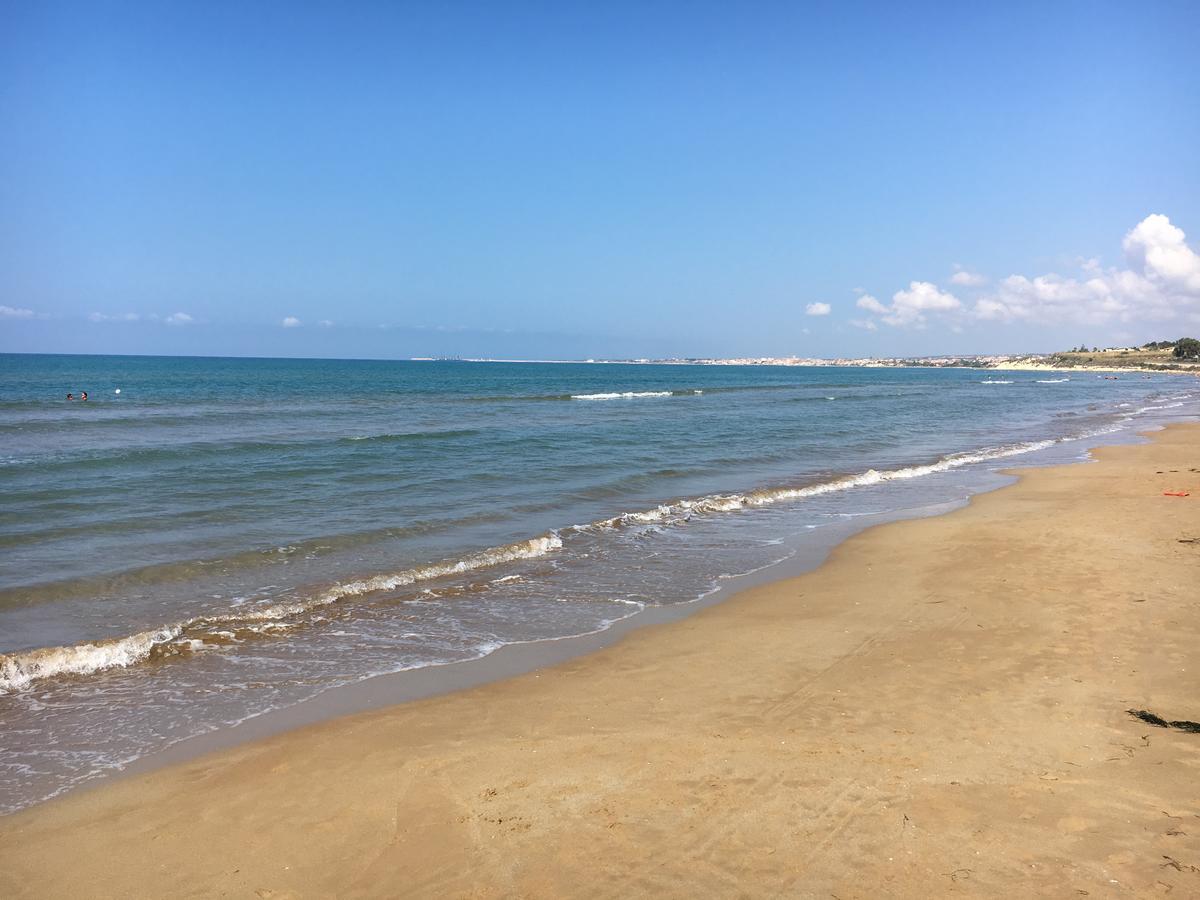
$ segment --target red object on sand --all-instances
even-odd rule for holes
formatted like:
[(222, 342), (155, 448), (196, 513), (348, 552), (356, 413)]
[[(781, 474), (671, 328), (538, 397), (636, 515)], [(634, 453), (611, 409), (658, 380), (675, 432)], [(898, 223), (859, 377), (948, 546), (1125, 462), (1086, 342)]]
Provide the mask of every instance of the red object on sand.
[(1164, 496), (1181, 497), (1186, 497), (1190, 496), (1189, 492), (1183, 491), (1163, 491)]

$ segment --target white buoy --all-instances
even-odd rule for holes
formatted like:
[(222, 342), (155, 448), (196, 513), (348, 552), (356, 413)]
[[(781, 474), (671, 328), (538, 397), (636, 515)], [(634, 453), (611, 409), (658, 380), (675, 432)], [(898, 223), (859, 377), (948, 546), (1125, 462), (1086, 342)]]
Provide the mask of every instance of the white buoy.
[(120, 388), (116, 388), (114, 392), (117, 396), (118, 395), (121, 393), (121, 389)]

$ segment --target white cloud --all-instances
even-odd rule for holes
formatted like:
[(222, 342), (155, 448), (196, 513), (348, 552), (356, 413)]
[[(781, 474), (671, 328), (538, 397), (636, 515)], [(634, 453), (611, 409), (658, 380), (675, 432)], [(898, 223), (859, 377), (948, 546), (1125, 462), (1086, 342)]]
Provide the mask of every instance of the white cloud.
[(325, 320), (321, 320), (318, 324), (322, 327), (326, 328), (331, 327), (335, 324), (333, 321), (327, 319)]
[(806, 316), (828, 316), (831, 312), (831, 308), (830, 304), (822, 302), (808, 303), (805, 309)]
[(298, 327), (302, 324), (300, 319), (293, 316), (286, 316), (281, 323), (282, 327), (287, 328), (293, 328)]
[(967, 287), (975, 287), (984, 284), (987, 280), (983, 275), (969, 271), (962, 266), (955, 264), (955, 270), (950, 279), (951, 283), (955, 285)]
[(867, 330), (873, 331), (877, 330), (877, 323), (871, 319), (852, 319), (848, 321), (850, 325)]
[(912, 281), (908, 288), (897, 292), (893, 296), (890, 305), (885, 305), (870, 295), (863, 295), (857, 301), (857, 306), (881, 317), (883, 322), (896, 327), (925, 327), (927, 314), (952, 312), (961, 308), (962, 304), (954, 295), (943, 291), (930, 282)]
[(24, 319), (33, 318), (35, 314), (33, 310), (26, 308), (16, 308), (5, 305), (0, 305), (0, 318), (9, 318)]
[(134, 322), (139, 321), (140, 317), (139, 313), (107, 314), (97, 312), (93, 312), (87, 318), (93, 322)]
[(194, 320), (192, 316), (184, 312), (176, 312), (167, 316), (164, 320), (166, 324), (179, 326), (192, 324)]
[(1164, 321), (1200, 310), (1200, 256), (1187, 245), (1184, 232), (1162, 215), (1153, 213), (1126, 234), (1123, 245), (1129, 268), (1103, 268), (1096, 259), (1081, 261), (1077, 277), (1052, 273), (1031, 277), (1016, 274), (1002, 280), (993, 291), (977, 300), (972, 313), (979, 319), (1005, 322), (1024, 321), (1042, 324), (1076, 323), (1089, 325), (1135, 321)]
[(873, 296), (869, 294), (864, 294), (857, 299), (856, 303), (857, 307), (876, 314), (883, 314), (887, 312), (887, 308)]
[(1127, 259), (1132, 265), (1141, 267), (1146, 278), (1162, 286), (1193, 295), (1200, 295), (1200, 256), (1187, 245), (1186, 236), (1182, 229), (1172, 225), (1168, 217), (1160, 214), (1153, 214), (1147, 217), (1126, 235), (1123, 244)]

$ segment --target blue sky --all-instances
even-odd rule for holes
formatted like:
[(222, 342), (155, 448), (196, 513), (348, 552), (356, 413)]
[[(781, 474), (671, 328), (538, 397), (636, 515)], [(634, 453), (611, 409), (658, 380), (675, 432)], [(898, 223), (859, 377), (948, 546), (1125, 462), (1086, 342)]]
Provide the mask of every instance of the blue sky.
[(36, 3), (0, 8), (0, 350), (332, 356), (484, 355), (526, 357), (898, 354), (1040, 350), (1200, 333), (1200, 3), (812, 4)]

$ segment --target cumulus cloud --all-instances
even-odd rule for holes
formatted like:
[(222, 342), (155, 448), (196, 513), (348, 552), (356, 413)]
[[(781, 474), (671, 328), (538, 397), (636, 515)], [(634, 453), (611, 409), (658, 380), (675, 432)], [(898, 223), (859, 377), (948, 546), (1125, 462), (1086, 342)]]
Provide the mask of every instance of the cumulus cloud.
[(985, 283), (987, 279), (983, 275), (969, 271), (960, 265), (953, 266), (955, 270), (950, 279), (951, 283), (955, 285), (967, 287), (976, 287)]
[(1124, 236), (1125, 267), (1104, 267), (1098, 259), (1079, 260), (1074, 274), (1009, 275), (988, 288), (986, 279), (957, 265), (949, 281), (968, 290), (973, 302), (969, 311), (958, 297), (929, 282), (912, 281), (907, 289), (896, 292), (888, 305), (865, 293), (858, 298), (857, 306), (876, 318), (866, 319), (900, 327), (922, 327), (933, 317), (947, 318), (950, 327), (959, 327), (970, 318), (985, 322), (1022, 322), (1047, 325), (1075, 324), (1092, 325), (1169, 320), (1200, 321), (1200, 255), (1188, 245), (1184, 231), (1171, 223), (1167, 215), (1150, 214)]
[(1168, 217), (1160, 214), (1151, 214), (1127, 234), (1123, 243), (1123, 248), (1131, 265), (1140, 266), (1148, 279), (1162, 285), (1194, 296), (1200, 294), (1200, 256), (1187, 245), (1186, 236), (1182, 229), (1172, 225)]
[(34, 311), (27, 308), (16, 308), (5, 305), (0, 305), (0, 318), (28, 319), (34, 317)]
[(856, 303), (858, 307), (878, 316), (887, 324), (898, 327), (924, 327), (929, 314), (945, 313), (959, 310), (962, 305), (958, 298), (929, 282), (913, 281), (907, 288), (896, 292), (893, 296), (890, 304), (885, 305), (869, 294), (859, 297)]
[(1127, 268), (1103, 268), (1096, 259), (1082, 262), (1076, 275), (1064, 276), (1054, 273), (1035, 276), (1013, 275), (1002, 280), (995, 289), (977, 300), (972, 311), (979, 320), (1007, 322), (1024, 321), (1042, 324), (1074, 323), (1092, 325), (1139, 320), (1163, 321), (1200, 311), (1200, 256), (1187, 245), (1184, 231), (1172, 224), (1166, 215), (1156, 214), (1148, 216), (1126, 234), (1123, 243)]
[(831, 312), (831, 305), (823, 302), (815, 302), (807, 304), (805, 311), (806, 315), (811, 316), (828, 316)]
[(293, 328), (298, 327), (302, 324), (299, 318), (292, 316), (284, 317), (281, 322), (282, 327), (287, 328)]
[(167, 316), (164, 320), (168, 325), (172, 325), (179, 326), (192, 324), (194, 320), (192, 316), (184, 312), (176, 312)]

